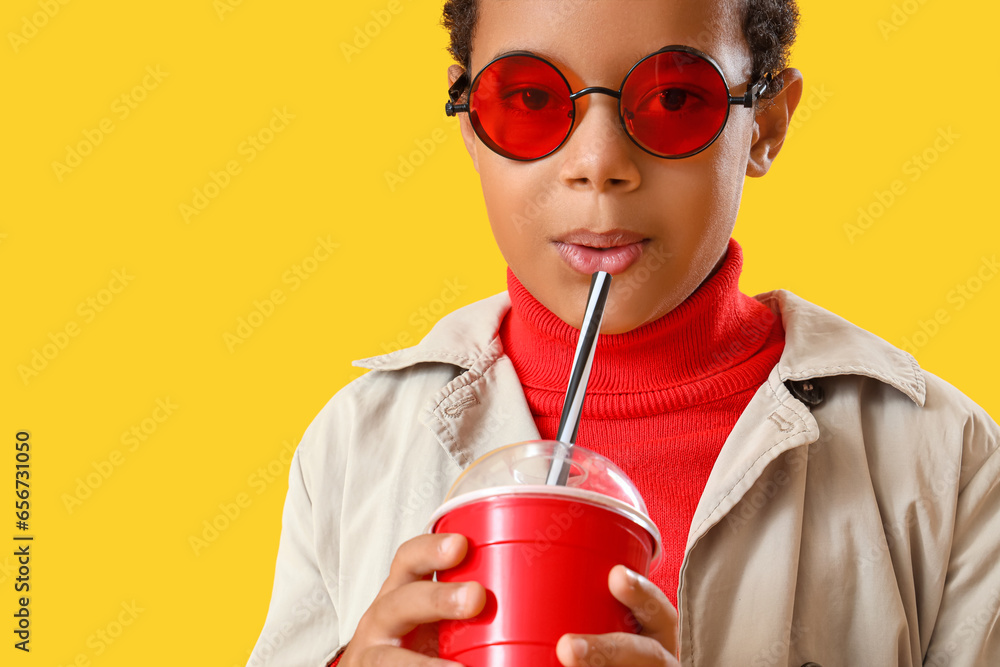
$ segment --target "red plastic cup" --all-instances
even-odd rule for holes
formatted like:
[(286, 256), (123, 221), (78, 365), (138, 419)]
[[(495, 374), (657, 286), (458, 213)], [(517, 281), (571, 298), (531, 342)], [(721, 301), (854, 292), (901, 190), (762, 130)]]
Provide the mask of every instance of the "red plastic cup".
[[(542, 440), (510, 446), (528, 450), (530, 455), (521, 458), (516, 449), (498, 456), (512, 461), (513, 485), (472, 489), (460, 479), (456, 486), (467, 490), (445, 502), (431, 520), (432, 533), (458, 533), (467, 536), (469, 547), (465, 559), (454, 568), (436, 573), (439, 581), (478, 581), (487, 589), (487, 605), (474, 619), (439, 622), (439, 655), (471, 667), (559, 667), (555, 646), (564, 633), (593, 634), (638, 631), (638, 625), (627, 607), (613, 598), (608, 587), (608, 572), (619, 563), (646, 576), (659, 555), (659, 535), (632, 483), (609, 460), (581, 448), (574, 448), (569, 486), (550, 486), (534, 483), (538, 476), (516, 474), (528, 468), (542, 469), (537, 460), (525, 467), (521, 462), (539, 457), (530, 451), (559, 445)], [(495, 472), (481, 477), (496, 479)], [(543, 462), (552, 459), (542, 453)]]

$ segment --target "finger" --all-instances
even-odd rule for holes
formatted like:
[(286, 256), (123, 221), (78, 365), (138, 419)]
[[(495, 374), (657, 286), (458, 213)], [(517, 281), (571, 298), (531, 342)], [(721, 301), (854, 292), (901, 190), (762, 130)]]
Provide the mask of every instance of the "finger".
[(385, 642), (399, 639), (421, 624), (447, 619), (465, 619), (473, 617), (481, 611), (486, 601), (485, 589), (478, 582), (446, 583), (420, 580), (404, 585), (376, 598), (369, 610), (371, 624), (368, 629), (378, 628), (375, 641)]
[(601, 635), (578, 635), (568, 634), (561, 636), (556, 648), (559, 661), (566, 667), (676, 667), (680, 664), (655, 638), (627, 633), (610, 633)]
[(408, 583), (424, 579), (438, 570), (447, 569), (456, 565), (464, 558), (467, 550), (467, 541), (464, 536), (457, 534), (425, 534), (413, 538), (405, 542), (398, 548), (390, 567), (390, 572), (382, 587), (381, 592), (392, 590)]
[(385, 645), (378, 645), (367, 648), (359, 657), (359, 667), (464, 667), (459, 663), (424, 655), (398, 647)]
[(621, 565), (617, 565), (609, 572), (609, 587), (612, 595), (630, 609), (641, 627), (640, 634), (655, 639), (673, 655), (677, 655), (677, 611), (661, 589), (646, 578)]

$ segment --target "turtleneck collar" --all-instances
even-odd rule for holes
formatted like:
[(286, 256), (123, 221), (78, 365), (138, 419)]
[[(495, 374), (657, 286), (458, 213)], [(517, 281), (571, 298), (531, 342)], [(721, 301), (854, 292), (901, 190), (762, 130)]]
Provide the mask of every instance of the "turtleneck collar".
[[(760, 384), (760, 371), (751, 360), (772, 338), (783, 339), (780, 320), (766, 306), (739, 291), (738, 283), (742, 268), (742, 249), (731, 237), (723, 265), (680, 305), (660, 318), (627, 332), (599, 336), (584, 407), (584, 417), (615, 418), (644, 415), (715, 400)], [(511, 308), (500, 327), (500, 338), (536, 414), (560, 414), (579, 330), (563, 322), (528, 292), (508, 267), (507, 277)]]

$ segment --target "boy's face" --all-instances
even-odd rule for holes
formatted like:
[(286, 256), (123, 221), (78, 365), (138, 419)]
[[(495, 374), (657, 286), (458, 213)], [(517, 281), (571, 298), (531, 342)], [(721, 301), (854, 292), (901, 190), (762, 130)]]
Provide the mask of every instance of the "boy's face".
[[(580, 328), (591, 277), (568, 257), (601, 253), (576, 247), (589, 242), (565, 237), (581, 230), (602, 234), (616, 229), (628, 232), (638, 244), (623, 253), (642, 251), (627, 268), (606, 268), (615, 274), (602, 329), (603, 333), (622, 333), (663, 316), (687, 298), (721, 263), (736, 220), (745, 175), (762, 173), (751, 165), (750, 154), (755, 137), (755, 111), (734, 105), (723, 133), (708, 149), (688, 158), (668, 160), (644, 152), (625, 135), (617, 114), (617, 101), (608, 95), (592, 94), (579, 98), (573, 134), (557, 152), (533, 162), (512, 161), (491, 151), (475, 136), (466, 114), (461, 114), (463, 136), (480, 178), (492, 229), (503, 256), (519, 280), (540, 302), (567, 323)], [(629, 69), (642, 57), (672, 43), (692, 46), (717, 59), (734, 94), (744, 93), (752, 62), (734, 10), (739, 0), (482, 0), (472, 49), (471, 78), (500, 53), (515, 50), (530, 51), (547, 59), (563, 72), (574, 91), (593, 85), (617, 90)]]

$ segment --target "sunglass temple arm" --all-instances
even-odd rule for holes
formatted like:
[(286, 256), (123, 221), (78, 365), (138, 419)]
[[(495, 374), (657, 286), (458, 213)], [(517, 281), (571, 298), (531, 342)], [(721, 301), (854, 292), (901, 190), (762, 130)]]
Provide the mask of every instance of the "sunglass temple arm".
[(749, 88), (744, 95), (736, 96), (729, 95), (729, 102), (731, 105), (738, 104), (748, 108), (752, 108), (755, 101), (761, 97), (770, 85), (773, 79), (772, 73), (767, 73), (763, 79)]
[(445, 111), (447, 116), (454, 116), (462, 112), (469, 112), (469, 104), (455, 104), (464, 92), (468, 84), (469, 80), (468, 73), (464, 72), (448, 90), (450, 101), (446, 103)]

